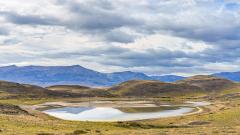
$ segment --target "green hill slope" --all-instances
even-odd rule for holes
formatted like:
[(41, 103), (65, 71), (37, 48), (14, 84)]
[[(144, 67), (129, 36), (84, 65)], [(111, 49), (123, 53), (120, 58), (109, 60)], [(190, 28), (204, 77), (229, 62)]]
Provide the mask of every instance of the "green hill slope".
[(135, 97), (154, 97), (173, 96), (171, 97), (182, 95), (182, 96), (187, 95), (200, 93), (209, 94), (209, 93), (232, 89), (237, 87), (240, 88), (238, 84), (234, 82), (224, 79), (211, 76), (195, 76), (173, 83), (167, 83), (158, 81), (142, 80), (134, 80), (128, 81), (106, 89), (85, 87), (86, 86), (70, 85), (57, 85), (44, 88), (32, 85), (30, 85), (8, 82), (4, 81), (0, 81), (0, 98), (29, 97), (33, 98), (50, 97), (115, 97), (120, 96), (120, 97), (124, 96)]
[(57, 96), (60, 94), (56, 93), (55, 93), (44, 88), (38, 86), (23, 84), (16, 83), (4, 81), (0, 81), (0, 98), (22, 98), (27, 97), (36, 98), (52, 96)]
[(198, 87), (184, 84), (166, 83), (161, 82), (157, 81), (150, 81), (134, 80), (132, 81), (125, 82), (108, 89), (112, 92), (111, 93), (121, 96), (162, 96), (167, 96), (176, 94), (177, 95), (181, 94), (180, 95), (184, 92), (195, 92), (200, 91), (202, 90)]
[(195, 86), (199, 87), (204, 90), (207, 91), (211, 92), (212, 91), (217, 91), (221, 90), (230, 89), (238, 86), (238, 84), (229, 80), (212, 76), (204, 75), (197, 75), (199, 76), (195, 76), (187, 78), (183, 80), (175, 82), (178, 84), (183, 84)]
[(47, 89), (52, 91), (54, 92), (58, 92), (64, 94), (65, 96), (76, 97), (110, 97), (114, 96), (107, 91), (103, 89), (93, 88), (83, 86), (73, 85), (57, 85), (53, 86), (47, 87)]
[(206, 94), (210, 93), (214, 91), (219, 91), (229, 89), (240, 86), (238, 84), (228, 80), (211, 76), (194, 76), (175, 83), (167, 83), (156, 81), (152, 81), (134, 80), (125, 82), (110, 88), (109, 91), (114, 94), (120, 96), (135, 96), (139, 97), (150, 96), (152, 97), (157, 96), (172, 96), (185, 95), (193, 93), (202, 93)]

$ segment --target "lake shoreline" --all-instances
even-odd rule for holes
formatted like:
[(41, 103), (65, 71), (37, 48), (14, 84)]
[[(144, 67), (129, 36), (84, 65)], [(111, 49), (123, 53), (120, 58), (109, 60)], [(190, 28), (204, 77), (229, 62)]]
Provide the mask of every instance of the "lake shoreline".
[[(209, 105), (209, 103), (203, 103), (206, 101), (200, 102), (184, 102), (184, 104), (178, 104), (176, 105), (163, 103), (161, 104), (157, 104), (152, 101), (90, 101), (88, 102), (78, 102), (80, 103), (73, 102), (75, 103), (69, 102), (48, 102), (41, 104), (29, 106), (24, 106), (23, 108), (29, 109), (32, 110), (36, 110), (40, 111), (45, 114), (50, 116), (54, 117), (54, 116), (44, 113), (43, 111), (52, 109), (56, 108), (73, 107), (101, 107), (110, 108), (108, 107), (117, 108), (139, 108), (143, 107), (145, 108), (150, 107), (148, 108), (155, 107), (164, 107), (168, 106), (175, 107), (189, 107), (194, 108), (192, 111), (178, 115), (174, 116), (166, 117), (139, 119), (125, 120), (119, 120), (122, 121), (139, 121), (144, 120), (157, 119), (174, 117), (185, 116), (197, 114), (201, 113), (205, 110), (201, 107), (207, 105)], [(96, 120), (93, 122), (117, 122), (117, 120)], [(78, 120), (73, 120), (63, 119), (61, 120), (76, 121), (80, 121)], [(201, 106), (195, 106), (198, 104), (200, 104), (200, 105)], [(60, 119), (62, 118), (59, 118), (55, 117), (55, 118)], [(201, 102), (203, 104), (202, 106), (201, 104)]]

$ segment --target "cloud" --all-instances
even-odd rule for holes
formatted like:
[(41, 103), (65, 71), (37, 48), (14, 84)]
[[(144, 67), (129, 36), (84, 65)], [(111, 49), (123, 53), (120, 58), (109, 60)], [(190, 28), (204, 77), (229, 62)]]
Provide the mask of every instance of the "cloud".
[(136, 37), (136, 35), (132, 35), (127, 32), (126, 32), (119, 30), (113, 30), (108, 32), (107, 32), (103, 34), (106, 40), (110, 42), (114, 42), (125, 43), (130, 43), (134, 41)]
[(3, 65), (10, 64), (28, 65), (29, 64), (56, 65), (81, 64), (93, 69), (106, 72), (128, 70), (143, 72), (150, 74), (185, 74), (183, 75), (203, 74), (229, 70), (234, 71), (240, 68), (239, 64), (240, 58), (240, 33), (240, 2), (236, 0), (185, 0), (181, 1), (171, 0), (130, 0), (132, 1), (118, 0), (113, 1), (107, 0), (44, 0), (40, 1), (28, 0), (24, 0), (25, 3), (21, 9), (18, 5), (22, 3), (17, 0), (10, 0), (8, 1), (0, 1), (1, 6), (0, 11), (0, 21), (2, 25), (0, 28), (0, 57), (4, 59), (0, 61)]
[(9, 30), (6, 28), (0, 27), (0, 35), (9, 35)]
[(60, 24), (60, 20), (55, 19), (57, 18), (43, 16), (31, 15), (22, 15), (17, 13), (11, 12), (0, 12), (0, 14), (4, 16), (6, 19), (7, 20), (15, 24), (24, 25), (56, 25)]

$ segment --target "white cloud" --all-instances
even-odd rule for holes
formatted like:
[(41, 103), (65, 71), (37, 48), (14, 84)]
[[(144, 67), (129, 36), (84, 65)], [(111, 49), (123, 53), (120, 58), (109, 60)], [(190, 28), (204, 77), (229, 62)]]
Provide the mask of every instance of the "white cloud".
[(181, 51), (189, 53), (195, 53), (203, 51), (206, 49), (212, 48), (212, 46), (208, 44), (201, 41), (194, 41), (187, 39), (166, 35), (154, 34), (156, 35), (152, 35), (144, 37), (138, 39), (134, 42), (126, 45), (124, 47), (135, 50), (140, 51), (142, 51), (150, 49), (166, 49), (172, 51)]
[(107, 72), (129, 70), (144, 72), (150, 74), (177, 74), (182, 75), (205, 74), (217, 71), (234, 71), (240, 68), (239, 64), (240, 38), (240, 8), (236, 8), (240, 3), (234, 0), (229, 1), (207, 0), (186, 0), (182, 1), (172, 0), (117, 0), (113, 1), (107, 0), (43, 0), (39, 1), (33, 0), (10, 0), (6, 1), (0, 1), (0, 21), (1, 25), (0, 30), (0, 65), (16, 64), (21, 65), (66, 65), (79, 64), (100, 71)]

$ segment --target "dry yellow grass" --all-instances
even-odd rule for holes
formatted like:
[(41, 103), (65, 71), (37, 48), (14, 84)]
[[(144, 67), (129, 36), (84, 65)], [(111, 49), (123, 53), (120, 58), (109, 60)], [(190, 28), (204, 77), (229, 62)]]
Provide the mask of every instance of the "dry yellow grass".
[(133, 122), (111, 123), (88, 122), (66, 121), (53, 118), (41, 113), (37, 111), (33, 111), (29, 112), (34, 116), (28, 115), (0, 115), (0, 130), (1, 134), (11, 135), (14, 134), (25, 134), (29, 135), (42, 134), (51, 134), (62, 135), (73, 134), (75, 131), (75, 134), (79, 133), (90, 134), (117, 135), (128, 134), (137, 135), (141, 134), (146, 135), (157, 135), (161, 134), (166, 135), (174, 135), (197, 134), (234, 134), (239, 134), (240, 126), (240, 99), (236, 98), (229, 101), (223, 101), (219, 100), (214, 102), (212, 105), (203, 108), (204, 110), (201, 114), (197, 114), (186, 116), (181, 117), (165, 118), (160, 119), (139, 121)]

